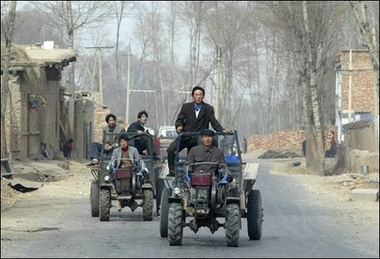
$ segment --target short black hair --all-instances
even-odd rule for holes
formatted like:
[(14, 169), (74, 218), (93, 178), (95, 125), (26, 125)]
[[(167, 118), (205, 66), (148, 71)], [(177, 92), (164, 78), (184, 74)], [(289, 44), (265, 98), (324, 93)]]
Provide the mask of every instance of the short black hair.
[(196, 90), (200, 90), (204, 93), (202, 94), (205, 95), (205, 90), (200, 86), (196, 86), (194, 87), (193, 87), (192, 91), (192, 95), (194, 95), (194, 93)]
[(73, 143), (73, 139), (70, 138), (68, 141), (69, 143)]
[(119, 136), (119, 143), (121, 139), (122, 141), (122, 139), (125, 140), (129, 141), (129, 137), (128, 134), (123, 134)]
[(139, 119), (143, 116), (141, 115), (146, 115), (144, 116), (148, 117), (148, 113), (145, 111), (140, 111), (137, 116), (138, 120)]
[(105, 120), (108, 124), (108, 122), (111, 117), (116, 121), (116, 116), (113, 114), (108, 114), (105, 118)]

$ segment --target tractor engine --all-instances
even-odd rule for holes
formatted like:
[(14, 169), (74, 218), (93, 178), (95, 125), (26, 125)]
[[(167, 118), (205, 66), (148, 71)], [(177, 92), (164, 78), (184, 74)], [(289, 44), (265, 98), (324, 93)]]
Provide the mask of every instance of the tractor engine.
[(207, 208), (209, 205), (209, 199), (210, 199), (209, 195), (210, 191), (209, 187), (202, 186), (198, 186), (194, 188), (192, 188), (191, 193), (191, 204), (196, 208)]

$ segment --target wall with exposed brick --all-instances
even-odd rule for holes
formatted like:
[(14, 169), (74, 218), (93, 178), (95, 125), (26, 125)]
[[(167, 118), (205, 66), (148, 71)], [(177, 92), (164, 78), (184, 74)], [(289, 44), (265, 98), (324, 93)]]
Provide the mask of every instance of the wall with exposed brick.
[[(302, 130), (280, 130), (268, 135), (251, 135), (247, 140), (247, 151), (251, 152), (255, 150), (267, 150), (272, 149), (270, 150), (285, 149), (302, 149), (302, 143), (305, 138), (305, 132)], [(332, 131), (336, 132), (336, 126), (327, 126), (325, 129), (325, 148), (326, 150), (330, 148), (331, 134), (328, 133)]]
[(93, 136), (93, 140), (96, 142), (101, 142), (103, 135), (102, 128), (107, 125), (106, 121), (105, 120), (106, 115), (110, 113), (110, 109), (108, 108), (104, 108), (96, 104), (94, 107), (94, 119)]
[[(93, 138), (95, 142), (101, 142), (103, 135), (102, 128), (107, 125), (105, 118), (107, 114), (112, 113), (109, 108), (103, 108), (99, 105), (96, 104), (94, 110), (94, 123)], [(115, 114), (117, 122), (120, 125), (124, 125), (124, 120)]]
[(342, 51), (339, 58), (341, 62), (342, 76), (342, 110), (349, 110), (349, 97), (350, 75), (350, 69), (351, 71), (351, 106), (352, 112), (374, 112), (374, 94), (373, 73), (373, 69), (370, 57), (368, 51), (353, 50), (351, 58), (351, 68), (350, 65), (350, 51)]

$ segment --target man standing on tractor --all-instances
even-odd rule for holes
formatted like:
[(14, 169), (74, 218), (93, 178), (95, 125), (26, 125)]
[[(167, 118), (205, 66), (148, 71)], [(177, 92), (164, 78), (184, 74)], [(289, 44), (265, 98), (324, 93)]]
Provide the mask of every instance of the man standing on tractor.
[[(179, 114), (175, 123), (176, 130), (178, 134), (185, 132), (199, 132), (204, 129), (208, 129), (210, 122), (214, 129), (218, 132), (222, 132), (227, 133), (228, 131), (221, 126), (219, 122), (215, 117), (214, 110), (213, 106), (204, 102), (205, 90), (199, 86), (195, 86), (192, 91), (193, 102), (185, 103), (183, 104)], [(188, 152), (194, 147), (197, 146), (197, 138), (193, 136), (186, 136), (184, 137), (178, 136), (170, 145), (167, 149), (169, 173), (168, 176), (174, 176), (174, 171), (175, 153), (178, 141), (180, 141), (179, 152), (185, 148), (187, 148)]]

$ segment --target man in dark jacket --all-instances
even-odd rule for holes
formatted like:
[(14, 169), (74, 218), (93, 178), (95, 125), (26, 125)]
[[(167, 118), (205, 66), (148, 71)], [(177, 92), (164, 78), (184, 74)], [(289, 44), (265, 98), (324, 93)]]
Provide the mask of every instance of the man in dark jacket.
[[(156, 157), (156, 151), (152, 136), (151, 136), (149, 132), (146, 131), (144, 126), (146, 123), (148, 119), (148, 115), (146, 111), (140, 111), (137, 116), (138, 120), (130, 124), (130, 125), (127, 130), (127, 132), (135, 132), (141, 136), (135, 138), (135, 146), (139, 152), (140, 155), (147, 155), (149, 154), (149, 150), (152, 150), (152, 154)], [(151, 146), (151, 149), (149, 149), (149, 146)]]
[[(214, 110), (213, 106), (203, 102), (205, 92), (203, 88), (199, 86), (195, 86), (192, 91), (193, 102), (185, 103), (182, 106), (180, 112), (177, 117), (175, 124), (176, 130), (178, 134), (185, 132), (199, 132), (204, 129), (208, 129), (210, 123), (215, 131), (227, 133), (228, 131), (223, 128), (215, 117)], [(192, 136), (180, 137), (179, 135), (170, 145), (167, 150), (168, 157), (169, 175), (167, 176), (174, 176), (174, 164), (176, 147), (179, 140), (180, 142), (178, 153), (186, 147), (189, 153), (191, 148), (198, 145), (197, 138)]]

